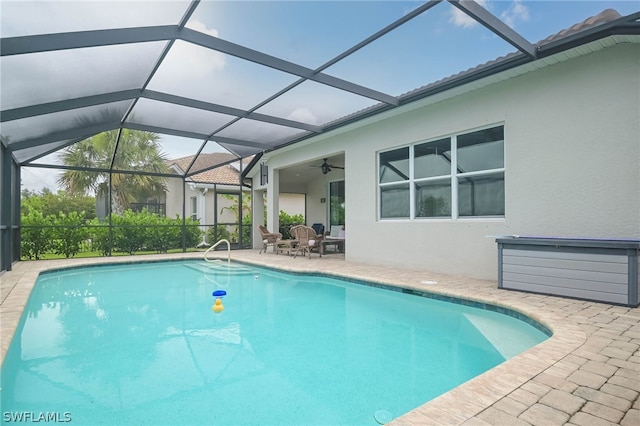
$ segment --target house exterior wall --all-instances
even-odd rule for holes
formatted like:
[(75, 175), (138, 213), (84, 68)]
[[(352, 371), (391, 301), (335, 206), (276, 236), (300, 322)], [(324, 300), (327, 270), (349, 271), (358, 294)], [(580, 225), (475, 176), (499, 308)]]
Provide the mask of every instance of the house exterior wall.
[(299, 214), (306, 217), (306, 197), (305, 193), (282, 193), (282, 191), (279, 195), (279, 206), (280, 210), (285, 212), (290, 215), (297, 215)]
[[(420, 268), (429, 271), (491, 279), (497, 279), (497, 247), (494, 236), (514, 235), (608, 238), (640, 238), (640, 78), (640, 57), (637, 44), (621, 44), (552, 65), (433, 104), (400, 113), (396, 111), (387, 118), (322, 137), (283, 152), (276, 151), (269, 159), (271, 166), (286, 165), (303, 157), (310, 158), (343, 151), (345, 155), (346, 225), (348, 238), (346, 256), (350, 261)], [(378, 220), (377, 155), (379, 151), (502, 123), (505, 135), (505, 218), (424, 219), (412, 220)]]
[[(182, 218), (183, 212), (182, 206), (183, 202), (183, 193), (182, 189), (183, 181), (181, 178), (171, 178), (166, 181), (167, 190), (166, 193), (166, 216), (170, 218), (174, 218), (177, 216)], [(190, 218), (189, 198), (196, 195), (195, 191), (191, 190), (188, 185), (185, 185), (186, 193), (185, 192), (186, 206), (185, 215)]]
[[(214, 191), (213, 184), (204, 193), (204, 212), (202, 199), (204, 188), (195, 186), (187, 182), (185, 185), (185, 217), (191, 218), (191, 206), (190, 201), (191, 197), (197, 197), (198, 216), (202, 225), (210, 225), (214, 224), (216, 211), (216, 207), (219, 213), (218, 218), (218, 222), (236, 222), (236, 218), (233, 212), (227, 209), (235, 204), (234, 200), (230, 200), (223, 196), (218, 197), (217, 205), (215, 199), (215, 190), (221, 192), (230, 191), (237, 191), (238, 187), (232, 187), (225, 185), (217, 185)], [(177, 216), (182, 217), (182, 181), (179, 179), (169, 179), (167, 183), (166, 204), (167, 216), (174, 218)]]

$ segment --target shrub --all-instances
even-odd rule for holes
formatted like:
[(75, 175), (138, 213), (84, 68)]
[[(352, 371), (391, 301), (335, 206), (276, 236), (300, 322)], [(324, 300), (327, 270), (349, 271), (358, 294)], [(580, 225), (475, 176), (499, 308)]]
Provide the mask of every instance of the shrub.
[(133, 254), (144, 247), (145, 232), (144, 223), (144, 215), (135, 213), (131, 210), (126, 210), (122, 216), (116, 215), (112, 215), (113, 233), (113, 246), (115, 251), (126, 252), (124, 253)]
[(56, 254), (64, 255), (67, 258), (75, 256), (79, 252), (81, 247), (85, 240), (90, 236), (87, 228), (83, 226), (85, 216), (84, 212), (79, 213), (75, 212), (71, 212), (67, 214), (60, 212), (57, 217), (53, 220), (53, 225), (57, 227), (53, 229), (54, 238), (53, 247)]
[[(215, 227), (211, 226), (207, 231), (206, 235), (208, 244), (212, 245), (223, 239), (229, 240), (228, 241), (233, 244), (240, 244), (239, 235), (239, 225), (216, 225)], [(250, 216), (244, 216), (242, 224), (242, 247), (250, 247), (251, 243), (252, 225)]]
[(91, 244), (91, 250), (100, 252), (104, 256), (110, 255), (111, 250), (111, 246), (109, 234), (109, 228), (107, 222), (102, 222), (96, 218), (89, 222), (88, 221)]
[[(202, 236), (202, 232), (198, 221), (190, 218), (185, 221), (186, 225), (185, 234), (185, 247), (196, 247), (201, 242)], [(180, 238), (177, 242), (176, 248), (182, 247), (182, 239)], [(177, 218), (174, 221), (182, 223), (181, 219)]]
[(242, 244), (243, 248), (251, 247), (252, 239), (252, 219), (251, 215), (247, 215), (242, 218)]
[(22, 216), (21, 221), (22, 225), (21, 232), (21, 249), (22, 255), (30, 259), (40, 259), (41, 255), (45, 253), (50, 249), (52, 244), (53, 230), (51, 227), (53, 216), (44, 217), (42, 213), (31, 209), (28, 214)]
[(290, 215), (285, 212), (281, 210), (279, 214), (279, 232), (283, 235), (283, 239), (291, 239), (290, 228), (293, 226), (303, 224), (305, 223), (305, 219), (302, 214)]
[(224, 239), (228, 240), (230, 243), (237, 239), (237, 230), (233, 232), (234, 227), (231, 227), (227, 225), (217, 225), (214, 227), (210, 227), (207, 233), (207, 242), (212, 245), (221, 240)]
[[(146, 241), (144, 245), (147, 249), (162, 252), (166, 252), (170, 249), (175, 248), (181, 248), (183, 240), (183, 220), (177, 216), (173, 219), (154, 215), (148, 213), (144, 220), (147, 225), (150, 225), (146, 233)], [(185, 222), (184, 237), (186, 247), (196, 247), (200, 242), (202, 232), (197, 221), (188, 218)]]
[[(72, 257), (79, 253), (84, 243), (89, 241), (91, 250), (100, 252), (104, 256), (117, 252), (132, 254), (142, 250), (152, 250), (162, 253), (172, 249), (183, 247), (183, 237), (187, 247), (196, 247), (201, 241), (202, 231), (198, 221), (187, 219), (183, 228), (183, 220), (177, 216), (173, 219), (153, 214), (145, 210), (138, 213), (128, 210), (122, 215), (111, 214), (112, 231), (110, 236), (109, 217), (104, 222), (96, 218), (86, 223), (84, 213), (60, 213), (56, 216), (45, 217), (39, 212), (31, 209), (28, 215), (22, 215), (22, 254), (29, 259), (39, 259), (43, 253), (52, 250), (66, 257)], [(229, 234), (224, 234), (230, 239)]]

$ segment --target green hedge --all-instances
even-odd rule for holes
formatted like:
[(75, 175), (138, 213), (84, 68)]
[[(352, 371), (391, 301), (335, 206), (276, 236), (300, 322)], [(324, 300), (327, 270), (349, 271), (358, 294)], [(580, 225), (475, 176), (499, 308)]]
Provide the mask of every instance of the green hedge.
[[(112, 242), (111, 251), (133, 254), (139, 251), (155, 251), (159, 253), (166, 252), (170, 249), (182, 248), (183, 238), (182, 218), (177, 217), (173, 219), (156, 215), (143, 210), (137, 213), (127, 209), (122, 216), (114, 214), (111, 219), (112, 223), (112, 235), (109, 234), (109, 225), (107, 220), (101, 222), (96, 219), (89, 224), (94, 226), (92, 242), (94, 250), (99, 251), (104, 255), (109, 254), (110, 241)], [(185, 247), (194, 247), (200, 242), (201, 232), (198, 222), (188, 218), (185, 222)]]
[(188, 218), (184, 228), (182, 219), (177, 217), (173, 219), (155, 215), (144, 210), (138, 213), (128, 210), (122, 215), (113, 214), (111, 218), (112, 226), (110, 234), (108, 219), (103, 221), (96, 219), (87, 222), (83, 213), (73, 213), (44, 216), (40, 213), (33, 210), (22, 216), (21, 245), (22, 255), (30, 259), (40, 259), (43, 254), (50, 253), (72, 257), (85, 250), (100, 252), (103, 256), (113, 252), (133, 254), (139, 251), (155, 251), (159, 253), (183, 247), (183, 237), (187, 248), (196, 246), (201, 240), (201, 230), (198, 222)]
[(21, 221), (23, 227), (21, 231), (21, 250), (22, 256), (32, 259), (39, 259), (45, 253), (49, 252), (53, 245), (54, 230), (52, 227), (55, 216), (49, 216), (45, 217), (41, 212), (35, 211), (31, 211), (27, 214), (22, 216)]

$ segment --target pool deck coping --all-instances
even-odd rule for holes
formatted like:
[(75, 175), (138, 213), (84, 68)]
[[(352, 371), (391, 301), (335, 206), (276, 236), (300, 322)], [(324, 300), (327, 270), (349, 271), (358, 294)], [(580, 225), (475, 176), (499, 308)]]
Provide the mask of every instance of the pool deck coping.
[[(232, 251), (232, 260), (296, 272), (312, 272), (393, 286), (504, 307), (524, 314), (549, 328), (553, 333), (552, 337), (440, 396), (395, 419), (390, 425), (463, 425), (467, 426), (498, 425), (640, 425), (640, 309), (587, 301), (498, 289), (495, 281), (432, 273), (424, 270), (411, 270), (401, 267), (377, 266), (344, 261), (344, 255), (332, 255), (295, 258), (250, 250)], [(3, 361), (31, 291), (40, 273), (49, 270), (95, 264), (147, 262), (152, 261), (202, 258), (202, 253), (194, 253), (16, 262), (11, 270), (0, 274), (0, 319), (1, 357)], [(226, 261), (227, 252), (214, 252), (213, 256)]]

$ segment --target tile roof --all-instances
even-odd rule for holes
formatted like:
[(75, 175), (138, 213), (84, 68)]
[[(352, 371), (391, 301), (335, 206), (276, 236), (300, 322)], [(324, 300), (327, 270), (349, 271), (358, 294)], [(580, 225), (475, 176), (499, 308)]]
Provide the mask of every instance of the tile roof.
[[(235, 155), (226, 153), (200, 153), (190, 171), (204, 170), (203, 172), (194, 174), (189, 176), (190, 181), (200, 183), (213, 184), (240, 185), (240, 173), (237, 163), (238, 159)], [(184, 174), (194, 158), (194, 154), (176, 159), (168, 160), (167, 164), (178, 168)], [(242, 160), (244, 167), (251, 159), (251, 157)]]
[(615, 9), (606, 9), (600, 13), (572, 26), (548, 37), (536, 43), (536, 46), (540, 46), (550, 42), (558, 40), (571, 35), (575, 34), (592, 27), (609, 22), (622, 17)]

